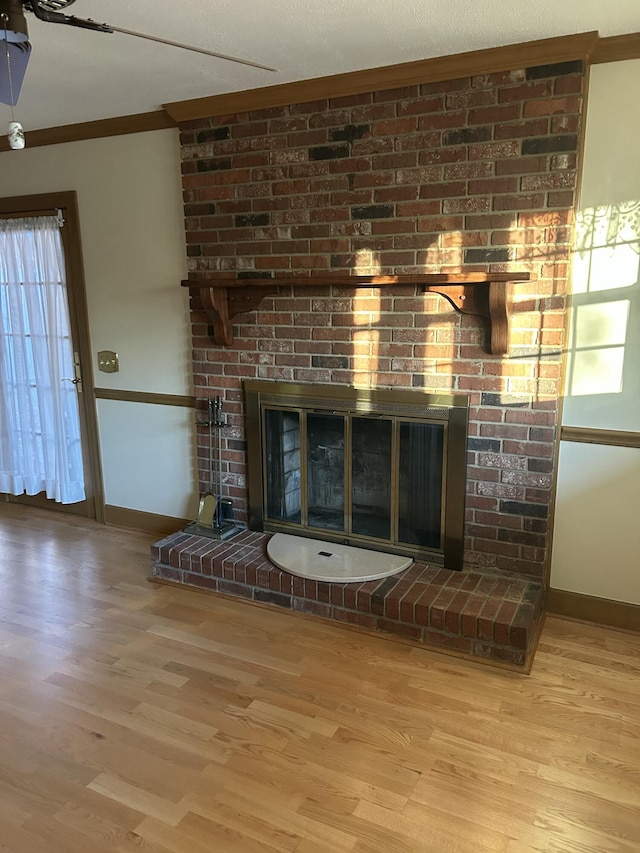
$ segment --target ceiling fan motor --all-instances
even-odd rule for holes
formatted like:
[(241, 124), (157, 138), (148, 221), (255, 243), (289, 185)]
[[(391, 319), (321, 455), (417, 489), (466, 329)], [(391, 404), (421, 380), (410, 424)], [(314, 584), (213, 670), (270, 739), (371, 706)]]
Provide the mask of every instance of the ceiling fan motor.
[(75, 0), (0, 0), (0, 12), (2, 28), (7, 31), (7, 40), (13, 43), (19, 43), (28, 41), (28, 29), (24, 11), (35, 13), (34, 5), (40, 13), (56, 13), (75, 2)]
[(29, 11), (33, 11), (34, 1), (44, 10), (52, 12), (57, 12), (65, 8), (75, 2), (75, 0), (25, 0), (22, 5)]

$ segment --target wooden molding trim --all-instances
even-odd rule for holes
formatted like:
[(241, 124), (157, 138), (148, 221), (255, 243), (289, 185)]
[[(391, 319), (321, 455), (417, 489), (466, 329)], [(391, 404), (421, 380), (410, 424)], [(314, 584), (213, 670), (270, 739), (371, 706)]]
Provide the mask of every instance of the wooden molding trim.
[(634, 448), (640, 448), (640, 432), (586, 428), (580, 427), (562, 426), (560, 432), (560, 440), (581, 443), (585, 443), (616, 446)]
[(640, 32), (604, 38), (600, 38), (595, 47), (591, 57), (591, 63), (596, 64), (640, 58)]
[[(78, 141), (172, 128), (177, 126), (164, 109), (151, 112), (138, 114), (30, 131), (26, 131), (27, 148), (31, 148)], [(3, 135), (0, 139), (0, 151), (10, 151), (7, 139)]]
[[(601, 38), (594, 32), (539, 40), (358, 71), (166, 104), (162, 110), (43, 129), (27, 131), (28, 148), (171, 128), (180, 122), (252, 109), (291, 105), (319, 99), (341, 97), (372, 91), (381, 91), (403, 86), (454, 79), (458, 77), (510, 70), (514, 68), (582, 59), (594, 64), (640, 58), (640, 33)], [(0, 137), (0, 151), (10, 151), (6, 137)]]
[(631, 604), (558, 589), (550, 588), (548, 592), (547, 609), (549, 613), (616, 628), (640, 632), (640, 605)]
[(111, 505), (105, 505), (105, 523), (111, 525), (146, 531), (155, 535), (164, 535), (175, 532), (185, 527), (189, 520), (140, 511)]
[(176, 123), (219, 115), (347, 96), (463, 77), (573, 60), (586, 60), (598, 41), (598, 34), (596, 31), (522, 43), (340, 74), (165, 104), (164, 108)]
[(496, 355), (508, 353), (511, 309), (510, 281), (529, 281), (530, 272), (522, 271), (505, 273), (453, 273), (378, 275), (345, 275), (341, 273), (324, 273), (307, 277), (277, 273), (272, 277), (261, 279), (238, 279), (234, 273), (209, 273), (205, 280), (182, 280), (182, 286), (197, 290), (203, 307), (212, 324), (214, 342), (219, 345), (230, 346), (233, 342), (233, 316), (255, 309), (265, 296), (275, 294), (280, 283), (298, 287), (302, 286), (379, 287), (412, 284), (421, 286), (422, 292), (434, 292), (444, 297), (458, 313), (485, 316), (489, 326), (489, 353)]
[(113, 389), (95, 388), (94, 395), (96, 399), (113, 400), (117, 401), (181, 407), (190, 408), (195, 408), (196, 404), (196, 397), (185, 395), (176, 395), (148, 392)]
[(58, 209), (62, 209), (63, 211), (72, 210), (77, 201), (77, 195), (75, 191), (61, 191), (57, 192), (4, 198), (0, 198), (0, 214), (4, 217), (12, 218), (14, 216), (22, 217), (26, 216), (55, 215)]
[(11, 495), (3, 493), (1, 497), (3, 501), (14, 504), (18, 504), (54, 512), (59, 512), (91, 519), (96, 519), (96, 511), (95, 506), (96, 502), (94, 497), (72, 504), (61, 504), (52, 499), (47, 499), (45, 491), (34, 495)]

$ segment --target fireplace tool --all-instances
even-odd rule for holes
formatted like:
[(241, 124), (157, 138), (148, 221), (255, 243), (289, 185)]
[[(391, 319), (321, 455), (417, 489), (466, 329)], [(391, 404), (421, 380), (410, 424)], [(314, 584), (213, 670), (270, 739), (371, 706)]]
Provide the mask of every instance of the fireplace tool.
[[(220, 395), (207, 400), (207, 421), (196, 421), (197, 425), (209, 427), (209, 490), (201, 495), (197, 520), (186, 527), (185, 532), (192, 533), (217, 539), (227, 539), (241, 530), (233, 521), (233, 509), (231, 499), (222, 497), (222, 430), (225, 424), (225, 420), (222, 410), (222, 403)], [(214, 484), (214, 455), (217, 461), (217, 482)], [(216, 434), (215, 449), (213, 436), (214, 429)]]

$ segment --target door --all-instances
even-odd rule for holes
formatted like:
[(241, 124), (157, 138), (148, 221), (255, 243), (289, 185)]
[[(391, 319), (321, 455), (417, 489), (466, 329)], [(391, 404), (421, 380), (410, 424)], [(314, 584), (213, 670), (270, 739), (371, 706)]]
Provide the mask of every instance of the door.
[(85, 500), (63, 504), (47, 498), (45, 492), (35, 495), (3, 495), (7, 501), (59, 510), (104, 521), (104, 504), (97, 438), (97, 428), (88, 329), (88, 320), (82, 263), (79, 224), (76, 195), (72, 192), (4, 199), (0, 199), (0, 219), (59, 215), (62, 223), (59, 233), (61, 237), (66, 278), (66, 291), (69, 313), (72, 356), (69, 360), (69, 376), (57, 377), (54, 381), (68, 383), (68, 388), (77, 398)]

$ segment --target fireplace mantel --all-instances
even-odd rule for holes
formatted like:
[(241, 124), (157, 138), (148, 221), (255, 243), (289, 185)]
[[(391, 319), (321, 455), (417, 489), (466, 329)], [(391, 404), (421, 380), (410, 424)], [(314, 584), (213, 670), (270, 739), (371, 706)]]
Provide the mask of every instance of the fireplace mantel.
[(181, 285), (199, 291), (202, 304), (213, 326), (213, 339), (216, 344), (228, 346), (233, 343), (232, 321), (236, 315), (254, 310), (267, 295), (277, 294), (279, 286), (312, 287), (322, 286), (359, 287), (379, 287), (419, 285), (424, 293), (431, 292), (443, 296), (458, 313), (484, 316), (489, 322), (488, 351), (494, 355), (505, 355), (508, 350), (511, 307), (510, 281), (529, 281), (530, 273), (521, 271), (501, 273), (450, 273), (379, 275), (352, 275), (341, 273), (320, 274), (307, 277), (277, 273), (273, 277), (257, 278), (241, 278), (235, 273), (209, 273), (205, 280), (184, 280)]

